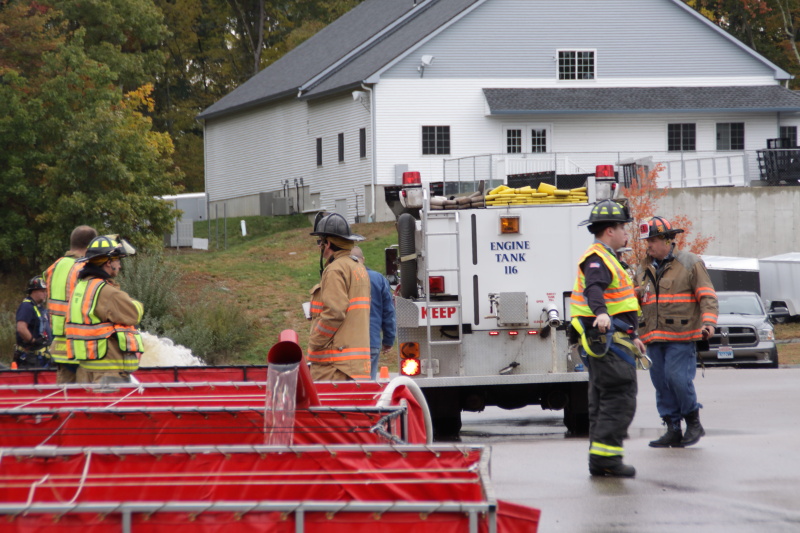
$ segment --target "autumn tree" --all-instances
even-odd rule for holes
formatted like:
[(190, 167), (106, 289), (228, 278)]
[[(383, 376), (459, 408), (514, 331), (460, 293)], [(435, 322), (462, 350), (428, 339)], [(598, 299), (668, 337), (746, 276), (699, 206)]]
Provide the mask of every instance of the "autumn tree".
[(685, 3), (754, 50), (787, 71), (795, 75), (800, 74), (800, 51), (797, 41), (800, 29), (800, 1), (796, 0), (684, 0)]
[[(14, 47), (0, 47), (0, 106), (4, 111), (0, 124), (0, 185), (3, 216), (0, 220), (0, 269), (23, 269), (32, 274), (67, 248), (70, 229), (79, 224), (91, 224), (99, 230), (124, 234), (140, 247), (157, 246), (172, 225), (173, 215), (170, 207), (155, 196), (178, 192), (174, 185), (178, 176), (171, 159), (173, 147), (168, 136), (154, 132), (147, 113), (152, 111), (151, 87), (147, 84), (124, 93), (119, 83), (119, 74), (106, 64), (86, 55), (85, 29), (71, 30), (58, 11), (34, 3), (0, 2), (0, 39), (24, 44)], [(24, 28), (25, 34), (9, 36), (9, 32), (20, 32)]]
[[(656, 201), (667, 195), (668, 188), (659, 188), (657, 184), (659, 173), (664, 170), (663, 164), (659, 163), (653, 169), (648, 171), (645, 167), (639, 167), (636, 179), (631, 180), (630, 185), (622, 187), (622, 196), (627, 198), (629, 207), (633, 221), (629, 226), (631, 257), (627, 257), (629, 264), (639, 264), (646, 256), (646, 241), (640, 239), (639, 225), (651, 217), (659, 214)], [(714, 236), (705, 236), (699, 233), (692, 235), (692, 222), (684, 215), (678, 214), (669, 218), (670, 223), (675, 227), (684, 229), (684, 233), (678, 234), (675, 240), (677, 248), (687, 250), (698, 255), (703, 254)]]

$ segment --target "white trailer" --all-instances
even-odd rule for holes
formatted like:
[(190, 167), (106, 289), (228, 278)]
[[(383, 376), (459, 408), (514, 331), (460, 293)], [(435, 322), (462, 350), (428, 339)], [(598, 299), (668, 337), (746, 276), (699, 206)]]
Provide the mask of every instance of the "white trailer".
[(759, 260), (761, 291), (761, 296), (770, 311), (776, 312), (786, 307), (790, 318), (800, 315), (800, 252), (793, 252), (760, 259)]
[[(569, 321), (569, 297), (576, 277), (577, 261), (594, 239), (585, 227), (577, 226), (590, 215), (590, 203), (485, 207), (453, 210), (432, 210), (427, 189), (402, 188), (398, 195), (406, 210), (398, 216), (400, 288), (396, 303), (401, 374), (408, 375), (419, 384), (428, 401), (436, 435), (455, 435), (461, 427), (460, 411), (482, 411), (488, 404), (510, 409), (539, 404), (544, 409), (564, 410), (564, 423), (572, 433), (588, 432), (588, 376), (578, 355), (570, 346), (565, 332)], [(594, 177), (589, 178), (589, 201), (594, 201)], [(414, 196), (420, 200), (415, 210)]]

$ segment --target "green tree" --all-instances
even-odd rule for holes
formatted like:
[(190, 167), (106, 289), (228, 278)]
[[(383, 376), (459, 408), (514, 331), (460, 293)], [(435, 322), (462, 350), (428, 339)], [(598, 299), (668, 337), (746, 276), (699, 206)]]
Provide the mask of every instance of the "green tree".
[[(154, 196), (178, 192), (174, 184), (179, 176), (171, 161), (173, 146), (168, 136), (153, 131), (149, 115), (153, 108), (149, 84), (123, 94), (118, 74), (107, 65), (87, 55), (83, 28), (71, 32), (57, 11), (28, 2), (26, 10), (20, 10), (21, 2), (0, 3), (0, 40), (22, 43), (29, 38), (41, 46), (20, 45), (0, 49), (0, 107), (5, 111), (0, 121), (0, 141), (5, 149), (0, 152), (0, 186), (4, 192), (1, 202), (4, 215), (0, 220), (0, 269), (25, 269), (32, 273), (63, 252), (68, 242), (69, 231), (77, 224), (92, 224), (100, 231), (121, 233), (143, 248), (159, 244), (163, 234), (171, 228), (173, 216), (170, 206)], [(26, 33), (13, 35), (26, 27)]]

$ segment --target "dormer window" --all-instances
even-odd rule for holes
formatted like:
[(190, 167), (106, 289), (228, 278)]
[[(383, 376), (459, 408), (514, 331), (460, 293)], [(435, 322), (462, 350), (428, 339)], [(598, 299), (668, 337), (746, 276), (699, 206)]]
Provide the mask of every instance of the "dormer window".
[(558, 80), (592, 80), (596, 78), (595, 50), (558, 50)]

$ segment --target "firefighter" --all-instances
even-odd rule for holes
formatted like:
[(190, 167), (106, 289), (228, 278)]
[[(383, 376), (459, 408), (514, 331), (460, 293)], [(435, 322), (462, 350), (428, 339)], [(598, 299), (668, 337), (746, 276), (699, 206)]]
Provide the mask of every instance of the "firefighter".
[(580, 338), (580, 351), (589, 371), (589, 435), (590, 439), (589, 468), (591, 476), (635, 477), (635, 467), (623, 463), (623, 440), (635, 413), (637, 392), (636, 359), (644, 354), (645, 346), (636, 334), (639, 306), (631, 278), (619, 262), (616, 251), (628, 243), (626, 224), (632, 220), (627, 208), (611, 200), (603, 200), (593, 206), (589, 219), (579, 225), (586, 225), (596, 239), (579, 260), (577, 276), (571, 297), (572, 328)]
[(353, 234), (347, 221), (338, 213), (323, 215), (318, 215), (311, 236), (318, 236), (317, 243), (320, 250), (321, 281), (311, 289), (311, 313), (312, 319), (308, 350), (308, 358), (311, 364), (311, 374), (315, 381), (338, 381), (370, 378), (370, 280), (365, 268), (351, 252), (356, 241), (365, 240), (361, 235)]
[(377, 379), (381, 353), (386, 353), (393, 347), (396, 335), (396, 319), (394, 305), (394, 300), (388, 280), (380, 273), (366, 266), (363, 252), (360, 247), (354, 246), (352, 253), (365, 266), (370, 279), (371, 292), (370, 311), (370, 350), (371, 354), (370, 379), (374, 381)]
[(56, 384), (64, 384), (75, 383), (78, 366), (78, 361), (68, 359), (66, 351), (66, 339), (64, 331), (67, 310), (70, 297), (77, 281), (78, 274), (85, 264), (77, 261), (84, 257), (89, 244), (97, 235), (97, 231), (89, 226), (83, 225), (75, 228), (72, 232), (70, 238), (70, 248), (65, 255), (57, 260), (46, 270), (44, 275), (47, 287), (47, 307), (51, 318), (53, 333), (53, 342), (50, 348), (51, 357), (57, 368)]
[(52, 332), (49, 315), (46, 308), (47, 287), (42, 277), (36, 276), (28, 282), (26, 290), (27, 295), (18, 308), (16, 314), (16, 344), (13, 359), (19, 369), (48, 368), (51, 362), (48, 346), (52, 343)]
[(77, 377), (78, 382), (95, 383), (129, 383), (131, 374), (137, 369), (143, 348), (141, 336), (135, 327), (143, 317), (143, 306), (119, 288), (113, 280), (120, 272), (122, 258), (136, 252), (125, 240), (119, 240), (117, 236), (99, 236), (92, 240), (86, 252), (85, 265), (79, 274), (69, 305), (65, 330), (67, 341), (67, 357), (79, 361), (80, 366)]
[[(697, 357), (696, 342), (708, 339), (714, 332), (718, 314), (718, 304), (714, 288), (704, 264), (695, 254), (675, 249), (675, 236), (684, 231), (673, 227), (666, 218), (655, 216), (640, 224), (640, 238), (647, 241), (647, 255), (640, 265), (636, 276), (644, 323), (640, 333), (653, 363), (650, 376), (656, 391), (657, 410), (667, 429), (664, 435), (648, 444), (652, 447), (684, 447), (696, 444), (705, 433), (699, 419), (699, 405), (693, 382), (696, 372)], [(686, 420), (686, 432), (682, 433), (681, 420)]]

